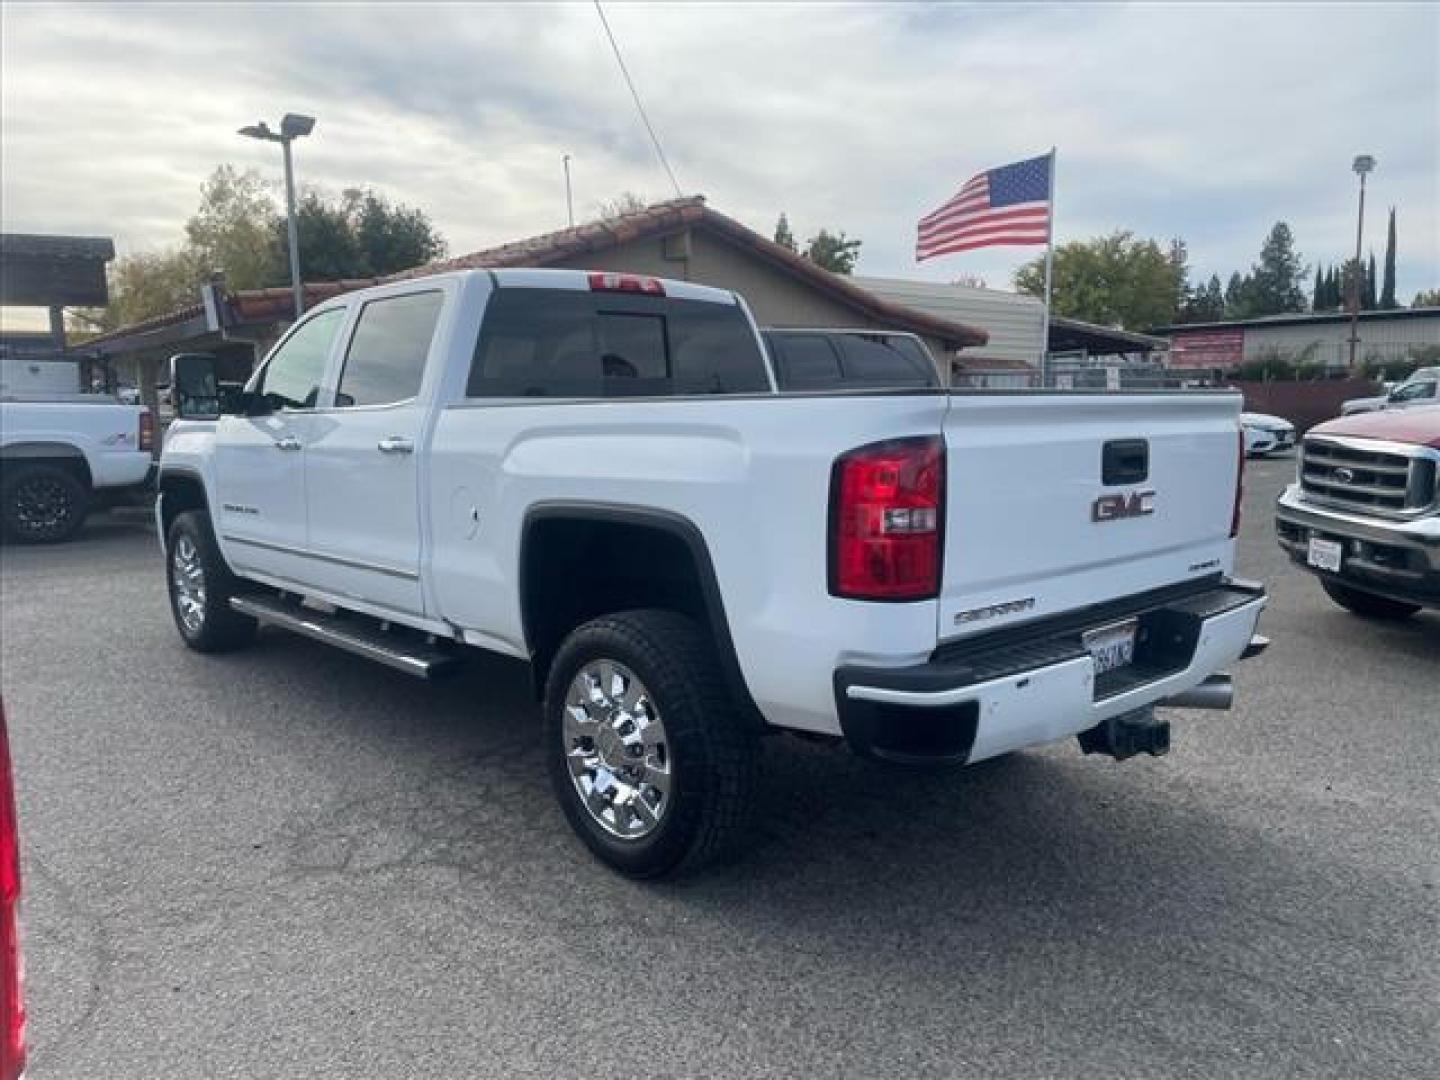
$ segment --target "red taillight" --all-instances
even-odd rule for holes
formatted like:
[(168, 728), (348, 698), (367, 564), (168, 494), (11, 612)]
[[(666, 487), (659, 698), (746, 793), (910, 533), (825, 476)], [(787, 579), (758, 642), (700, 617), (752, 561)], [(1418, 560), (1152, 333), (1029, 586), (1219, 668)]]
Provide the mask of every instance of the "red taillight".
[(940, 585), (944, 474), (943, 442), (937, 436), (893, 440), (858, 448), (840, 457), (835, 463), (831, 488), (830, 593), (849, 599), (888, 600), (916, 600), (936, 597)]
[(8, 739), (2, 706), (0, 706), (0, 1025), (0, 1080), (14, 1080), (23, 1072), (25, 1061), (25, 1015), (23, 999), (23, 967), (20, 949), (19, 916), (20, 876), (16, 816)]
[(1241, 510), (1243, 494), (1243, 473), (1246, 457), (1246, 440), (1243, 428), (1238, 432), (1238, 457), (1231, 525), (1229, 535), (1232, 539), (1238, 536), (1241, 519)]
[(148, 451), (153, 448), (155, 431), (154, 414), (146, 407), (141, 409), (139, 416), (138, 445), (140, 450)]
[(664, 284), (657, 278), (640, 275), (605, 272), (593, 272), (588, 275), (589, 286), (592, 291), (607, 291), (640, 293), (648, 295), (665, 296)]

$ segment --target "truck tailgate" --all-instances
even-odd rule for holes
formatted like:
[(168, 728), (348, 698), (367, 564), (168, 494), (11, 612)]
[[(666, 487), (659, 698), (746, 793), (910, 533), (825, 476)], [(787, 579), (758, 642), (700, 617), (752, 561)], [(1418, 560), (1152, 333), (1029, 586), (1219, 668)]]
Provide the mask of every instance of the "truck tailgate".
[(1225, 392), (1172, 392), (1149, 394), (1094, 394), (953, 395), (944, 422), (947, 473), (943, 579), (938, 612), (938, 638), (946, 641), (1232, 570), (1230, 534), (1237, 476), (1239, 395)]

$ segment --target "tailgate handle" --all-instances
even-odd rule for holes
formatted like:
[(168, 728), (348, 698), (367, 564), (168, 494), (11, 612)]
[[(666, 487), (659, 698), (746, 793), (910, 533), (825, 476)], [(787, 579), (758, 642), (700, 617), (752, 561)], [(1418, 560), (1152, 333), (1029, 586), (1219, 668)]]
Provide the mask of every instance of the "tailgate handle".
[(1148, 441), (1143, 439), (1108, 440), (1103, 446), (1102, 465), (1102, 480), (1105, 485), (1118, 485), (1144, 482), (1148, 477), (1149, 453)]

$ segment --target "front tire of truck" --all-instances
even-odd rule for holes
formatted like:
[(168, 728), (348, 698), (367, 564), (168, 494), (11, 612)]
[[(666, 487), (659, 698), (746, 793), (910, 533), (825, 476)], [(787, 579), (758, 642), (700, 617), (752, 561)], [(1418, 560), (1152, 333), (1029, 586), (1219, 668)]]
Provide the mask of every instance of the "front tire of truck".
[(166, 542), (167, 581), (171, 608), (176, 627), (186, 645), (197, 652), (212, 653), (235, 650), (251, 643), (259, 626), (255, 619), (235, 612), (230, 606), (230, 598), (241, 591), (241, 581), (230, 572), (217, 545), (207, 512), (187, 511), (176, 516), (169, 529)]
[(546, 755), (554, 791), (572, 828), (599, 859), (618, 871), (634, 878), (657, 878), (680, 870), (689, 871), (736, 851), (749, 836), (749, 822), (758, 779), (759, 739), (729, 698), (712, 641), (690, 618), (668, 610), (639, 610), (608, 615), (583, 624), (563, 641), (548, 675), (544, 708)]
[(1420, 605), (1403, 602), (1360, 590), (1329, 579), (1321, 579), (1322, 586), (1332, 600), (1353, 613), (1370, 618), (1396, 620), (1410, 617), (1421, 609)]

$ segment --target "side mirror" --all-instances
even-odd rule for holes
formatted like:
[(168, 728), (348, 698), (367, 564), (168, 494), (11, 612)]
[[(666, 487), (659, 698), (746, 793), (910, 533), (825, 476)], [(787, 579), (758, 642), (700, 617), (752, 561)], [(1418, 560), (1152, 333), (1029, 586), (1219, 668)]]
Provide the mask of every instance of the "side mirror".
[(170, 379), (171, 395), (176, 417), (180, 419), (217, 419), (222, 409), (213, 355), (198, 353), (181, 353), (170, 358)]
[(228, 414), (241, 415), (245, 412), (243, 399), (245, 395), (242, 384), (222, 382), (218, 384), (219, 412), (223, 415)]

